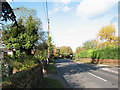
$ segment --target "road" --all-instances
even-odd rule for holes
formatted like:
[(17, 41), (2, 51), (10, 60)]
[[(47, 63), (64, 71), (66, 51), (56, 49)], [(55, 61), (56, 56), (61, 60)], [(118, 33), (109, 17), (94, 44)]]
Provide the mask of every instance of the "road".
[(99, 68), (92, 65), (84, 64), (79, 64), (69, 60), (70, 59), (63, 59), (59, 60), (55, 60), (55, 61), (57, 68), (57, 69), (62, 77), (64, 78), (68, 85), (68, 88), (118, 88), (118, 74), (116, 73), (114, 73), (106, 71), (101, 70), (99, 66)]

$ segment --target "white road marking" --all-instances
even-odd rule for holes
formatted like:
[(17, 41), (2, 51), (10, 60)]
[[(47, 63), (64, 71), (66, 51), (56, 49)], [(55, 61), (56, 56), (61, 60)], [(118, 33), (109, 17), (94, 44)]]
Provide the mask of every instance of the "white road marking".
[(108, 71), (118, 74), (118, 71), (110, 70), (106, 68), (101, 68), (101, 70)]
[(89, 72), (87, 73), (93, 76), (102, 80), (106, 82), (107, 80), (104, 79), (91, 73)]

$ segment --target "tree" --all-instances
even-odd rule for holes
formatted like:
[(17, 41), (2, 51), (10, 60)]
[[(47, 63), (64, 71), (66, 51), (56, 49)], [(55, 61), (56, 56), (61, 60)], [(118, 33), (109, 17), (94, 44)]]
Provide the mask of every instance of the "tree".
[(56, 45), (53, 45), (53, 51), (54, 57), (57, 53), (57, 49)]
[(35, 45), (35, 44), (39, 39), (39, 33), (38, 31), (39, 29), (37, 25), (39, 23), (35, 21), (32, 17), (33, 16), (29, 16), (26, 22), (26, 26), (22, 25), (22, 19), (19, 19), (18, 25), (18, 29), (16, 26), (12, 27), (11, 26), (9, 31), (8, 29), (4, 31), (4, 41), (5, 45), (8, 49), (12, 48), (12, 46), (17, 50), (24, 51), (28, 51), (28, 54), (32, 54), (29, 52), (31, 52), (31, 48), (32, 50), (33, 48)]
[(35, 45), (39, 45), (39, 43), (43, 43), (46, 39), (46, 35), (45, 37), (46, 32), (44, 31), (43, 31), (42, 27), (42, 23), (40, 19), (37, 17), (36, 16), (36, 11), (33, 9), (29, 9), (23, 6), (21, 6), (21, 8), (20, 6), (18, 10), (16, 7), (15, 11), (16, 17), (17, 15), (17, 20), (22, 19), (21, 23), (23, 24), (21, 25), (28, 26), (26, 24), (28, 23), (25, 23), (29, 20), (27, 19), (32, 16), (32, 20), (33, 19), (36, 26), (37, 28), (38, 26), (38, 33), (39, 39), (35, 44)]
[[(25, 28), (23, 25), (22, 26), (19, 20), (18, 25), (18, 29), (16, 26), (12, 27), (11, 27), (7, 25), (6, 28), (4, 26), (3, 31), (3, 37), (2, 37), (5, 45), (7, 49), (9, 49), (13, 47), (14, 48), (17, 50), (18, 50), (22, 47), (21, 44), (22, 44), (21, 40), (20, 35), (22, 35), (23, 32), (24, 34)], [(11, 26), (12, 26), (12, 25), (11, 24)]]
[(65, 56), (72, 54), (73, 54), (73, 52), (71, 48), (72, 47), (65, 46), (59, 47), (60, 50), (60, 54), (61, 54)]
[(97, 45), (97, 41), (95, 40), (89, 40), (91, 41), (87, 41), (83, 43), (83, 49), (86, 50), (92, 49), (96, 49)]
[(42, 41), (44, 42), (38, 44), (38, 45), (35, 46), (35, 49), (42, 50), (47, 50), (48, 49), (48, 45), (47, 45), (46, 41)]
[(0, 17), (2, 21), (6, 21), (10, 20), (15, 21), (16, 26), (17, 25), (16, 16), (15, 16), (13, 11), (11, 7), (8, 2), (5, 1), (7, 0), (4, 1), (0, 0), (0, 4), (2, 7), (0, 7), (1, 8), (2, 8), (2, 15), (0, 15), (1, 16), (3, 17)]
[(116, 32), (115, 27), (116, 26), (111, 23), (110, 25), (104, 26), (103, 26), (97, 35), (97, 38), (100, 43), (99, 42), (99, 47), (106, 47), (108, 45), (113, 46), (118, 42), (118, 38), (115, 34)]
[(24, 7), (24, 6), (20, 6), (22, 7), (19, 7), (19, 9), (17, 8), (15, 9), (15, 13), (17, 17), (17, 19), (22, 19), (24, 21), (21, 23), (25, 24), (26, 20), (27, 22), (28, 17), (32, 15), (34, 18), (34, 19), (38, 17), (34, 16), (36, 15), (36, 11), (33, 9), (29, 9)]
[(12, 25), (3, 26), (4, 36), (3, 35), (4, 39), (4, 43), (5, 43), (7, 48), (10, 49), (13, 45), (13, 49), (14, 48), (17, 50), (24, 51), (28, 51), (28, 54), (30, 54), (31, 49), (35, 48), (34, 47), (39, 45), (39, 43), (44, 43), (44, 42), (46, 39), (45, 33), (42, 28), (42, 24), (40, 20), (40, 19), (35, 16), (36, 15), (36, 11), (32, 9), (28, 9), (24, 7), (19, 7), (21, 8), (17, 9), (16, 10), (17, 13), (16, 13), (18, 16), (17, 20), (18, 20), (19, 27), (17, 28), (15, 24), (13, 27), (11, 27)]
[(78, 54), (83, 51), (85, 50), (80, 46), (78, 48), (77, 46), (75, 53)]
[(27, 20), (26, 23), (26, 28), (25, 33), (20, 36), (24, 37), (24, 44), (21, 46), (25, 49), (28, 50), (29, 55), (31, 51), (35, 45), (35, 42), (38, 41), (39, 37), (38, 36), (38, 26), (37, 26), (35, 21), (32, 16), (33, 15), (30, 15)]

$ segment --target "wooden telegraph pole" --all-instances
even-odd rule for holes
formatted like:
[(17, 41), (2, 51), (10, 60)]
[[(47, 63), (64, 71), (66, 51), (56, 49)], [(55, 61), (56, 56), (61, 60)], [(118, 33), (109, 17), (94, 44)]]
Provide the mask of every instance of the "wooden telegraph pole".
[[(51, 28), (49, 27), (49, 18), (48, 18), (48, 6), (47, 6), (47, 0), (46, 0), (46, 13), (47, 13), (47, 39), (48, 39), (47, 45), (48, 44), (48, 59), (50, 58), (50, 49), (49, 48), (50, 47), (50, 42), (49, 42), (49, 29)], [(49, 60), (48, 60), (49, 61)]]

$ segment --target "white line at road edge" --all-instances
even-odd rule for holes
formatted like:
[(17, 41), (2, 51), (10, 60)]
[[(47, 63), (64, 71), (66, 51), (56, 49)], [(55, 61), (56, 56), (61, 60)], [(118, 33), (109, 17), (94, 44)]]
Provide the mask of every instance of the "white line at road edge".
[(107, 80), (104, 79), (91, 73), (89, 72), (87, 73), (93, 76), (102, 80), (106, 82)]

